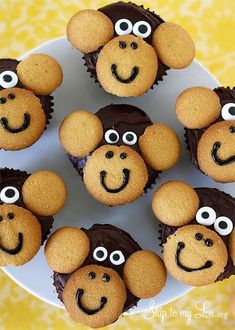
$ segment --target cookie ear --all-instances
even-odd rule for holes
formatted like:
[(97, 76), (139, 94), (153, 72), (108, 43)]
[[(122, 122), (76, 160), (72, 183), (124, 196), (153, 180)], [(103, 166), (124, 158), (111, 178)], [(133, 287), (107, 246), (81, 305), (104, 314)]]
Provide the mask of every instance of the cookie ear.
[(157, 27), (153, 33), (152, 44), (161, 62), (171, 68), (176, 69), (181, 69), (186, 67), (190, 65), (194, 58), (195, 54), (195, 46), (193, 41), (191, 37), (183, 28), (178, 25), (171, 23), (162, 23)]
[(149, 251), (144, 251), (140, 250), (132, 254), (127, 260), (124, 266), (124, 270), (123, 274), (125, 283), (128, 289), (132, 294), (141, 299), (153, 297), (161, 291), (165, 285), (167, 275), (165, 266), (163, 262), (159, 256), (153, 252)]
[(61, 273), (70, 273), (76, 270), (83, 264), (89, 253), (90, 249), (90, 242), (88, 237), (84, 231), (78, 228), (74, 227), (62, 227), (54, 232), (50, 237), (47, 242), (45, 246), (45, 255), (48, 265), (55, 271)]
[(216, 92), (208, 88), (204, 87), (193, 87), (187, 89), (181, 93), (178, 97), (176, 101), (175, 109), (177, 117), (182, 124), (186, 127), (190, 129), (199, 129), (208, 127), (212, 123), (216, 121), (219, 117), (221, 113), (221, 106), (220, 99)]
[(23, 185), (22, 190), (23, 201), (26, 207), (36, 215), (45, 216), (53, 216), (62, 209), (66, 200), (67, 196), (67, 189), (65, 184), (61, 177), (54, 173), (49, 171), (40, 171), (33, 174), (32, 173)]
[(182, 181), (168, 181), (159, 187), (155, 192), (153, 196), (152, 203), (152, 209), (154, 214), (158, 220), (167, 225), (179, 227), (187, 224), (194, 219), (199, 208), (200, 201), (198, 196), (195, 190), (191, 186), (186, 183)]
[(113, 38), (114, 33), (114, 29), (112, 21), (104, 14), (102, 12), (95, 10), (82, 10), (73, 16), (70, 20), (67, 27), (67, 37), (73, 46), (79, 50), (84, 53), (88, 53), (93, 52), (97, 50), (104, 45)]
[(94, 150), (100, 143), (103, 137), (103, 127), (101, 122), (99, 118), (95, 115), (86, 111), (78, 111), (70, 114), (64, 119), (60, 127), (59, 133), (60, 141), (66, 152), (75, 157), (84, 157)]
[(143, 135), (139, 139), (139, 146), (144, 159), (148, 165), (154, 169), (159, 171), (168, 169), (174, 166), (178, 160), (180, 156), (181, 149), (180, 142), (177, 135), (172, 129), (167, 126), (163, 124), (158, 123), (147, 127)]
[(19, 63), (17, 67), (17, 74), (20, 81), (26, 89), (31, 90), (34, 94), (39, 95), (48, 95), (55, 91), (61, 84), (63, 79), (63, 74), (62, 69), (59, 63), (52, 57), (48, 55), (44, 54), (32, 54), (24, 60)]

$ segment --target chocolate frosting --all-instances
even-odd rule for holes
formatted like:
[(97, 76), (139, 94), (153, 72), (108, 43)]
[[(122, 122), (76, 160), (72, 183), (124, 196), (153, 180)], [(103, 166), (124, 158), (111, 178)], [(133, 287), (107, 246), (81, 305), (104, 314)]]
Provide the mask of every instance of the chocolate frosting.
[[(226, 193), (214, 188), (195, 188), (200, 200), (200, 207), (208, 206), (214, 209), (217, 217), (224, 216), (228, 217), (232, 221), (235, 229), (235, 198)], [(168, 237), (174, 234), (179, 227), (168, 226), (164, 224), (161, 224), (161, 244), (166, 243)], [(216, 281), (220, 281), (230, 277), (230, 276), (235, 274), (235, 267), (230, 256), (229, 257), (228, 262), (223, 273), (219, 275)], [(220, 235), (216, 232), (221, 238), (224, 242), (226, 246), (228, 251), (229, 256), (229, 235), (225, 236)], [(195, 218), (188, 224), (198, 224)], [(209, 229), (215, 231), (214, 225), (206, 227)]]
[[(96, 114), (102, 122), (104, 131), (105, 132), (110, 129), (115, 129), (119, 133), (120, 139), (115, 145), (120, 146), (126, 144), (122, 141), (122, 137), (125, 132), (130, 131), (135, 132), (138, 138), (142, 135), (147, 127), (153, 124), (149, 117), (145, 112), (138, 108), (134, 106), (121, 104), (111, 104), (99, 110)], [(83, 176), (83, 169), (85, 166), (87, 159), (89, 155), (83, 158), (79, 158), (68, 155), (68, 157), (72, 163), (74, 167), (78, 172), (80, 176)], [(145, 188), (145, 192), (154, 184), (160, 172), (153, 169), (147, 166), (149, 178)], [(134, 145), (129, 146), (140, 154), (141, 154), (138, 143), (138, 142)], [(100, 146), (108, 144), (103, 137)]]
[[(185, 135), (186, 143), (190, 153), (191, 162), (196, 168), (200, 169), (198, 164), (197, 155), (197, 148), (199, 141), (201, 137), (208, 127), (201, 129), (189, 129), (185, 127)], [(235, 88), (231, 89), (228, 86), (227, 88), (223, 87), (219, 87), (215, 89), (214, 90), (218, 96), (219, 96), (220, 100), (221, 107), (228, 103), (235, 103)], [(222, 121), (224, 121), (224, 119), (220, 116), (214, 123)]]
[[(52, 117), (51, 114), (52, 114), (54, 110), (53, 109), (54, 104), (53, 101), (54, 97), (50, 95), (45, 96), (35, 95), (39, 98), (42, 105), (42, 107), (46, 116), (46, 122), (48, 125)], [(16, 74), (17, 74), (17, 67), (20, 62), (20, 61), (13, 59), (0, 59), (0, 74), (5, 71), (7, 70), (12, 71)], [(16, 86), (14, 87), (19, 88), (24, 88), (23, 84), (18, 80), (18, 82)], [(4, 89), (0, 84), (0, 90)]]
[[(23, 201), (22, 192), (22, 187), (24, 183), (30, 175), (27, 172), (23, 171), (5, 168), (0, 168), (0, 192), (4, 187), (8, 186), (12, 186), (16, 188), (19, 192), (20, 194), (20, 198), (13, 204), (26, 209), (27, 209)], [(42, 244), (46, 239), (50, 232), (54, 220), (53, 217), (45, 217), (34, 214), (34, 215), (38, 220), (41, 226), (42, 234)], [(3, 203), (0, 199), (0, 205), (4, 204)]]
[[(88, 236), (90, 240), (90, 252), (84, 263), (81, 267), (92, 264), (96, 264), (105, 267), (111, 268), (118, 272), (122, 279), (123, 277), (123, 273), (124, 263), (120, 265), (115, 265), (110, 262), (109, 256), (113, 251), (117, 250), (121, 250), (126, 260), (130, 255), (139, 250), (142, 250), (136, 241), (126, 232), (120, 229), (109, 224), (95, 224), (89, 229), (81, 228)], [(63, 274), (54, 272), (53, 279), (54, 277), (54, 285), (58, 294), (58, 298), (63, 302), (62, 295), (64, 287), (66, 283), (72, 274)], [(100, 246), (105, 247), (108, 252), (108, 256), (105, 260), (101, 262), (96, 260), (93, 256), (93, 252), (95, 248)], [(125, 311), (136, 305), (139, 299), (133, 295), (127, 290), (127, 299), (123, 311)]]
[[(139, 6), (135, 4), (130, 2), (126, 3), (120, 1), (115, 3), (111, 4), (97, 10), (102, 12), (111, 19), (114, 25), (118, 20), (122, 18), (126, 18), (130, 20), (134, 24), (139, 21), (143, 20), (148, 22), (152, 28), (152, 32), (161, 24), (165, 21), (158, 15), (153, 12), (149, 11), (149, 9), (144, 9), (144, 6)], [(102, 47), (95, 52), (84, 54), (85, 65), (87, 66), (87, 70), (90, 74), (92, 78), (94, 78), (96, 82), (98, 82), (97, 78), (96, 67), (96, 63), (98, 59), (100, 50), (101, 51)], [(158, 60), (158, 70), (156, 79), (154, 83), (155, 85), (159, 81), (163, 80), (163, 76), (167, 74), (166, 71), (171, 69)], [(150, 45), (152, 41), (152, 33), (150, 36), (144, 39)], [(114, 37), (118, 36), (114, 30)]]

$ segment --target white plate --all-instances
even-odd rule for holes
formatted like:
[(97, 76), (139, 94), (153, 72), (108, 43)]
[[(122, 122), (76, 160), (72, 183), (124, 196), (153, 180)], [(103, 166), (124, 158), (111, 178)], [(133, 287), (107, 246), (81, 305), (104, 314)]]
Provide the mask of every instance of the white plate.
[[(219, 187), (230, 193), (234, 190), (235, 184), (220, 185), (215, 183), (210, 179), (204, 176), (191, 165), (184, 141), (184, 129), (177, 121), (174, 112), (174, 105), (177, 95), (186, 88), (191, 86), (202, 85), (213, 88), (219, 85), (212, 75), (196, 61), (187, 69), (177, 71), (171, 70), (161, 83), (142, 97), (121, 99), (104, 92), (89, 76), (83, 63), (82, 55), (72, 47), (64, 37), (47, 42), (24, 55), (21, 59), (33, 53), (46, 53), (52, 55), (61, 63), (64, 73), (64, 81), (62, 87), (54, 93), (55, 99), (55, 110), (51, 124), (38, 142), (33, 146), (22, 151), (10, 152), (0, 151), (0, 166), (12, 167), (30, 172), (42, 169), (50, 169), (59, 173), (67, 183), (69, 191), (69, 199), (64, 210), (55, 217), (53, 230), (64, 225), (82, 226), (89, 228), (95, 223), (110, 223), (123, 229), (130, 233), (135, 240), (145, 249), (153, 250), (160, 254), (161, 250), (158, 244), (158, 224), (152, 213), (150, 203), (152, 191), (142, 197), (130, 205), (114, 208), (110, 208), (95, 201), (87, 192), (60, 145), (58, 138), (58, 128), (63, 118), (72, 111), (79, 109), (85, 109), (95, 112), (100, 108), (111, 103), (127, 103), (139, 106), (149, 114), (152, 121), (166, 123), (176, 130), (182, 140), (182, 159), (174, 169), (163, 173), (157, 183), (156, 187), (169, 179), (184, 179), (194, 186)], [(21, 267), (8, 267), (3, 270), (21, 286), (37, 297), (53, 305), (61, 307), (61, 303), (58, 299), (51, 278), (52, 272), (47, 265), (43, 255), (43, 246), (32, 261)], [(188, 292), (191, 288), (180, 283), (168, 276), (167, 284), (163, 291), (153, 299), (151, 306), (160, 306)], [(128, 313), (133, 313), (147, 310), (150, 306), (150, 300), (141, 300), (136, 307), (132, 308)]]

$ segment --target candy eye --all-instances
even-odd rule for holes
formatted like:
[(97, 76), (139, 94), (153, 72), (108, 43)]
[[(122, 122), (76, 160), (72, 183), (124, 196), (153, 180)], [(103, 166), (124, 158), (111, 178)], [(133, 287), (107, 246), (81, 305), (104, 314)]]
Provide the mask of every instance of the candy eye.
[(115, 265), (119, 265), (125, 262), (125, 259), (123, 253), (119, 250), (115, 250), (117, 251), (113, 251), (110, 255), (110, 259), (111, 263)]
[(233, 229), (233, 225), (232, 221), (228, 218), (224, 216), (222, 216), (217, 218), (214, 224), (214, 227), (217, 233), (223, 236), (229, 235), (232, 231)]
[(3, 188), (0, 193), (0, 200), (4, 203), (8, 204), (12, 204), (16, 202), (19, 199), (20, 195), (19, 191), (14, 187), (12, 186), (8, 186), (4, 188)]
[(93, 258), (97, 260), (98, 261), (103, 261), (107, 258), (108, 254), (107, 250), (104, 247), (100, 246), (101, 247), (97, 247), (94, 251), (93, 254)]
[(222, 117), (225, 121), (228, 120), (235, 120), (235, 103), (228, 103), (224, 105), (221, 112)]
[(109, 129), (111, 130), (106, 131), (105, 136), (105, 141), (108, 143), (112, 144), (117, 143), (119, 139), (119, 135), (118, 132), (113, 129)]
[(137, 135), (133, 132), (130, 131), (125, 133), (124, 134), (122, 138), (123, 142), (128, 145), (134, 145), (137, 141)]
[(215, 222), (216, 218), (216, 212), (210, 207), (203, 207), (198, 210), (196, 215), (196, 219), (198, 223), (206, 226), (210, 226), (211, 225)]
[(4, 88), (11, 88), (16, 86), (18, 82), (18, 78), (16, 74), (12, 71), (3, 71), (0, 75), (0, 86)]
[(144, 21), (138, 21), (140, 22), (135, 23), (133, 27), (133, 33), (138, 37), (142, 38), (146, 38), (151, 34), (152, 30), (150, 24)]
[(133, 29), (132, 23), (127, 19), (122, 19), (118, 20), (115, 24), (115, 30), (118, 35), (126, 35), (131, 33), (132, 31), (132, 27)]

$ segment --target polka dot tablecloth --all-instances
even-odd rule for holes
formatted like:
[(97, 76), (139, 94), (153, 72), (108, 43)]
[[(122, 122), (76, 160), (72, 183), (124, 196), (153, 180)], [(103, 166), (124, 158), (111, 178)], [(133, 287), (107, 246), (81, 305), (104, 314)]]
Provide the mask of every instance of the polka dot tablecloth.
[[(235, 79), (235, 0), (229, 0), (150, 0), (145, 2), (135, 1), (154, 10), (166, 20), (181, 24), (192, 34), (197, 46), (196, 58), (208, 68), (224, 86), (233, 86)], [(0, 57), (17, 57), (41, 43), (65, 34), (66, 21), (77, 11), (84, 8), (97, 8), (106, 4), (111, 1), (73, 0), (0, 0)], [(230, 314), (228, 304), (230, 294), (235, 290), (235, 277), (220, 283), (195, 289), (188, 294), (177, 300), (156, 310), (151, 310), (147, 313), (121, 317), (118, 323), (106, 328), (118, 330), (135, 329), (169, 329), (179, 330), (189, 329), (212, 330), (235, 329), (235, 321)], [(86, 327), (75, 324), (67, 315), (65, 311), (53, 307), (32, 296), (18, 286), (0, 270), (0, 330), (42, 330), (52, 329), (59, 330), (86, 329)]]

